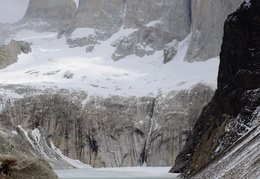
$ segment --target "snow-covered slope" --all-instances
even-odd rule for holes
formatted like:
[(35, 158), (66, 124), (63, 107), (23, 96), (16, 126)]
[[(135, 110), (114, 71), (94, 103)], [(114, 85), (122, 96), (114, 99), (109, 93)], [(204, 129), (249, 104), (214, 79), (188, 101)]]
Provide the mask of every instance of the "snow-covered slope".
[[(8, 116), (3, 121), (11, 121), (0, 124), (4, 127), (9, 127), (21, 125), (25, 128), (33, 128), (39, 124), (43, 127), (50, 139), (61, 152), (72, 158), (77, 159), (96, 167), (138, 166), (146, 162), (148, 166), (167, 166), (171, 165), (179, 150), (183, 146), (191, 127), (202, 108), (210, 99), (216, 86), (216, 79), (218, 68), (218, 58), (202, 62), (187, 63), (183, 61), (190, 36), (179, 43), (178, 52), (174, 59), (166, 64), (163, 64), (163, 51), (159, 51), (152, 55), (141, 58), (134, 55), (128, 56), (124, 59), (115, 62), (111, 57), (114, 47), (110, 45), (119, 39), (135, 31), (135, 29), (122, 29), (106, 41), (101, 41), (96, 45), (91, 53), (86, 53), (85, 47), (70, 48), (66, 43), (65, 37), (57, 39), (57, 32), (47, 32), (41, 33), (30, 30), (23, 30), (14, 35), (13, 39), (26, 41), (31, 44), (32, 52), (28, 54), (20, 54), (17, 62), (0, 71), (1, 79), (0, 101), (2, 112)], [(82, 37), (82, 30), (74, 31), (74, 37)], [(9, 94), (14, 94), (20, 98), (14, 98)], [(94, 148), (96, 142), (98, 146), (98, 151)], [(163, 138), (153, 138), (158, 135)], [(130, 130), (135, 133), (129, 135)], [(162, 150), (153, 150), (158, 147)]]
[[(110, 44), (127, 35), (131, 34), (136, 29), (122, 29), (106, 41), (100, 42), (91, 53), (86, 53), (84, 48), (79, 47), (75, 48), (69, 48), (65, 38), (57, 39), (57, 34), (54, 32), (38, 33), (30, 30), (23, 30), (13, 37), (13, 39), (26, 41), (31, 44), (32, 52), (29, 54), (20, 54), (18, 62), (0, 71), (1, 78), (0, 81), (1, 85), (14, 84), (19, 84), (36, 86), (41, 87), (51, 86), (63, 88), (70, 88), (79, 89), (87, 91), (91, 94), (102, 94), (106, 95), (111, 94), (126, 95), (130, 96), (133, 95), (140, 96), (150, 94), (155, 95), (159, 92), (166, 93), (173, 90), (188, 89), (198, 83), (205, 83), (215, 88), (218, 68), (218, 58), (212, 59), (205, 62), (197, 62), (191, 63), (183, 62), (189, 40), (189, 36), (179, 44), (179, 48), (178, 53), (172, 61), (166, 64), (162, 64), (163, 58), (163, 52), (159, 51), (152, 55), (141, 58), (134, 55), (129, 56), (120, 61), (114, 62), (111, 58), (112, 53), (114, 48)], [(82, 36), (80, 29), (73, 34), (75, 37)]]

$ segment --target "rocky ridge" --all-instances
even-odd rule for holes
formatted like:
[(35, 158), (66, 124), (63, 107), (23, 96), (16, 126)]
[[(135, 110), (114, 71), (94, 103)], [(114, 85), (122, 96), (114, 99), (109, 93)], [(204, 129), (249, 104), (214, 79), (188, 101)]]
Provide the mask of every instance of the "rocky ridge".
[[(221, 47), (220, 62), (218, 80), (218, 87), (213, 98), (209, 104), (205, 107), (194, 128), (191, 136), (188, 140), (184, 148), (177, 158), (174, 166), (170, 172), (182, 172), (183, 176), (190, 177), (207, 165), (213, 160), (220, 156), (225, 150), (237, 141), (241, 137), (256, 126), (259, 126), (260, 100), (260, 85), (259, 81), (260, 77), (260, 45), (259, 47), (260, 35), (259, 31), (260, 23), (260, 2), (256, 0), (252, 0), (243, 3), (239, 9), (228, 17), (225, 22), (223, 43)], [(238, 176), (245, 178), (250, 176), (248, 172), (241, 169)], [(241, 167), (240, 163), (234, 163), (238, 168)], [(226, 175), (225, 178), (232, 178), (232, 175)], [(254, 167), (254, 163), (249, 163)]]
[(19, 53), (20, 54), (23, 53), (27, 54), (27, 53), (31, 52), (31, 48), (28, 42), (20, 41), (11, 40), (11, 42), (7, 45), (2, 46), (0, 49), (0, 69), (2, 69), (16, 62), (17, 62)]

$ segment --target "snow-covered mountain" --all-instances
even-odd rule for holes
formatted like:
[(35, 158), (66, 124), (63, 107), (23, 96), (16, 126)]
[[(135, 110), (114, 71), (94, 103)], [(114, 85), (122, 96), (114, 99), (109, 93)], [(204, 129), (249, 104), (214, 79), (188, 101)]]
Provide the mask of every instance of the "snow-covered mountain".
[(180, 1), (176, 0), (124, 0), (92, 0), (88, 1), (84, 0), (75, 1), (71, 0), (30, 0), (25, 15), (20, 21), (13, 24), (2, 24), (0, 39), (2, 43), (6, 45), (12, 40), (29, 42), (32, 52), (28, 54), (22, 54), (18, 55), (18, 61), (0, 70), (0, 103), (0, 111), (6, 117), (2, 119), (1, 126), (12, 129), (19, 125), (31, 129), (41, 126), (47, 134), (48, 138), (66, 155), (97, 167), (110, 166), (134, 166), (146, 164), (150, 166), (168, 166), (173, 164), (175, 158), (185, 142), (202, 109), (212, 97), (217, 85), (218, 57), (222, 35), (223, 22), (227, 15), (239, 6), (242, 0), (205, 2), (200, 0), (193, 1), (189, 0)]

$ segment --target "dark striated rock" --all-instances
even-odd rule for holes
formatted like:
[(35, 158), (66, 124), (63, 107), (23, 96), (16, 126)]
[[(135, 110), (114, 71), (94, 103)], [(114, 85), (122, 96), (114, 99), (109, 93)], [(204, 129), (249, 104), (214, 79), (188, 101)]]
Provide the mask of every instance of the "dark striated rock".
[(11, 40), (11, 43), (10, 41), (9, 45), (4, 46), (1, 48), (0, 49), (0, 69), (2, 69), (16, 62), (17, 62), (18, 56), (18, 55), (22, 53), (22, 52), (26, 54), (30, 52), (31, 52), (31, 48), (28, 42), (20, 41)]
[(218, 82), (218, 88), (211, 102), (205, 107), (194, 128), (192, 134), (181, 153), (177, 157), (174, 167), (169, 172), (182, 172), (183, 176), (191, 176), (217, 157), (255, 125), (259, 125), (260, 97), (260, 21), (260, 0), (252, 0), (248, 2), (244, 2), (238, 10), (229, 16), (225, 23), (224, 30), (224, 36), (221, 49)]

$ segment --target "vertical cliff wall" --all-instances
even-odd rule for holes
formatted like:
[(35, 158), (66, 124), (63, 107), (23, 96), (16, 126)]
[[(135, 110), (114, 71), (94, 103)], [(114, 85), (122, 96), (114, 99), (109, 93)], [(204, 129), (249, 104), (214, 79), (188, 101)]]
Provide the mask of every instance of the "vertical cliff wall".
[(168, 166), (172, 164), (177, 154), (183, 146), (189, 135), (195, 118), (198, 116), (202, 108), (212, 98), (213, 90), (209, 87), (200, 84), (189, 90), (184, 90), (170, 93), (166, 96), (162, 95), (155, 97), (150, 96), (138, 97), (109, 96), (111, 97), (90, 96), (85, 92), (64, 90), (56, 91), (52, 89), (42, 91), (21, 86), (15, 89), (6, 88), (24, 96), (17, 99), (8, 99), (4, 101), (0, 101), (1, 113), (1, 126), (9, 130), (14, 130), (15, 126), (22, 125), (24, 128), (33, 130), (37, 127), (41, 126), (44, 130), (48, 139), (66, 155), (72, 158), (80, 160), (95, 167), (113, 167), (140, 166), (145, 163), (149, 166)]
[(249, 130), (255, 126), (259, 125), (260, 87), (260, 35), (259, 31), (260, 25), (260, 1), (256, 0), (252, 0), (243, 3), (239, 9), (228, 17), (225, 22), (223, 43), (221, 47), (220, 62), (218, 80), (218, 88), (211, 102), (205, 107), (194, 128), (192, 134), (181, 153), (177, 157), (175, 165), (171, 171), (174, 172), (182, 172), (184, 176), (191, 176), (219, 155), (229, 147)]

